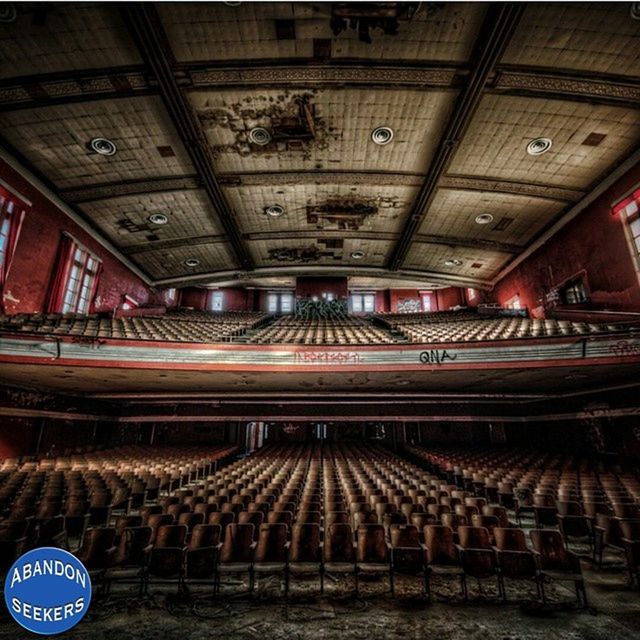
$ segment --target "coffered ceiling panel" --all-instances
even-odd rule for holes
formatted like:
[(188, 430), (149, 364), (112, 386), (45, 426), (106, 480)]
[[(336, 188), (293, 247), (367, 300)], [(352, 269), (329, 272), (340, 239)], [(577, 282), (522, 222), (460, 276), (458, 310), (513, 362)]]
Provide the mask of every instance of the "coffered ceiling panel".
[[(163, 176), (193, 174), (193, 168), (178, 136), (158, 97), (139, 97), (79, 103), (0, 113), (0, 126), (3, 136), (31, 163), (59, 188), (126, 181)], [(106, 137), (117, 145), (117, 154), (112, 156), (99, 155), (88, 148), (88, 143), (95, 137)], [(158, 147), (169, 147), (171, 155), (163, 157)]]
[[(422, 242), (413, 242), (405, 263), (405, 268), (435, 272), (447, 275), (458, 276), (483, 280), (489, 280), (512, 257), (508, 254), (476, 248), (452, 247)], [(447, 261), (457, 261), (461, 264), (447, 264)]]
[[(238, 266), (233, 257), (229, 243), (213, 243), (201, 245), (191, 245), (187, 244), (169, 249), (164, 249), (131, 256), (134, 261), (144, 266), (154, 279), (159, 279), (194, 275), (216, 271), (232, 270)], [(188, 260), (198, 260), (198, 265), (190, 267), (184, 263)]]
[(591, 74), (600, 73), (638, 76), (640, 65), (640, 21), (631, 17), (631, 2), (568, 3), (564, 2), (540, 2), (528, 4), (522, 20), (502, 60), (506, 64), (546, 67), (553, 69), (577, 70)]
[(216, 60), (241, 60), (265, 58), (314, 58), (319, 41), (328, 41), (332, 58), (366, 58), (376, 60), (419, 60), (464, 61), (469, 56), (486, 8), (484, 3), (465, 4), (461, 3), (414, 3), (418, 11), (410, 18), (401, 15), (397, 35), (386, 35), (379, 29), (371, 31), (371, 43), (359, 41), (358, 32), (348, 28), (335, 37), (330, 24), (333, 3), (243, 3), (235, 8), (219, 3), (162, 3), (159, 8), (164, 26), (173, 43), (176, 57), (181, 62)]
[(15, 3), (17, 16), (13, 22), (0, 24), (0, 77), (5, 78), (29, 75), (39, 75), (84, 69), (103, 69), (109, 67), (138, 65), (141, 60), (117, 11), (111, 6), (77, 2), (71, 3), (32, 3)]
[[(566, 203), (539, 198), (492, 192), (467, 191), (451, 189), (439, 189), (418, 233), (439, 235), (524, 245), (534, 237), (566, 207)], [(488, 215), (494, 218), (487, 224), (476, 223), (476, 217)]]
[[(349, 265), (354, 267), (365, 266), (383, 266), (388, 257), (389, 242), (357, 238), (353, 239), (323, 239), (320, 235), (319, 239), (294, 239), (290, 241), (270, 240), (251, 241), (247, 243), (250, 248), (258, 266), (272, 266), (293, 267), (307, 265), (340, 266)], [(351, 255), (359, 250), (365, 255), (359, 260)]]
[[(105, 201), (88, 202), (79, 206), (93, 224), (99, 226), (113, 243), (120, 247), (131, 247), (169, 240), (184, 239), (187, 244), (191, 238), (223, 234), (215, 215), (203, 190), (185, 190), (115, 198)], [(158, 214), (166, 216), (168, 223), (159, 225), (150, 221), (149, 217)]]
[[(520, 182), (529, 182), (581, 189), (586, 189), (610, 170), (620, 158), (629, 155), (640, 143), (640, 110), (576, 102), (507, 96), (486, 95), (454, 157), (450, 170), (454, 174), (487, 176)], [(551, 138), (553, 145), (547, 153), (537, 156), (527, 154), (527, 143), (538, 137)], [(594, 133), (604, 136), (596, 147), (588, 144), (588, 137)]]
[[(454, 92), (421, 91), (396, 91), (372, 89), (343, 89), (304, 92), (268, 90), (251, 93), (244, 91), (192, 91), (189, 96), (213, 151), (216, 171), (236, 173), (255, 172), (332, 170), (339, 171), (356, 170), (425, 173), (455, 97)], [(289, 124), (298, 126), (302, 130), (295, 144), (287, 140), (287, 129), (270, 144), (261, 147), (248, 141), (249, 131), (255, 127), (262, 127), (277, 134), (278, 127)], [(396, 133), (392, 143), (382, 146), (375, 145), (370, 138), (373, 128), (389, 125)], [(302, 115), (301, 104), (307, 105)]]
[[(399, 232), (416, 194), (417, 187), (406, 187), (340, 184), (335, 186), (328, 184), (317, 185), (307, 183), (291, 185), (226, 187), (225, 192), (229, 203), (236, 213), (241, 231), (246, 234), (304, 230), (309, 231), (383, 232), (388, 233)], [(265, 214), (265, 209), (277, 203), (285, 209), (284, 215), (274, 218)]]

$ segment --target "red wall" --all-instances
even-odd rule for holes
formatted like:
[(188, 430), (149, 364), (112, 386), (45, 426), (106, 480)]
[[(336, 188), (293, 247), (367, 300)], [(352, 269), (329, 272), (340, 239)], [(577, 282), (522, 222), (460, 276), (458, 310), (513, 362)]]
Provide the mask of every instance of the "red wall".
[(465, 299), (464, 292), (461, 288), (452, 287), (448, 288), (442, 289), (435, 291), (437, 300), (437, 310), (441, 311), (445, 311), (458, 305), (465, 305)]
[(182, 289), (180, 298), (181, 300), (181, 306), (188, 307), (192, 307), (197, 310), (202, 310), (206, 309), (208, 290), (200, 288), (191, 287)]
[(4, 292), (4, 305), (7, 313), (31, 313), (45, 310), (48, 299), (51, 277), (56, 265), (57, 254), (62, 231), (67, 231), (102, 260), (103, 268), (95, 300), (95, 311), (109, 311), (119, 306), (123, 295), (127, 293), (141, 304), (149, 302), (150, 296), (149, 288), (114, 256), (92, 238), (8, 165), (0, 159), (0, 173), (5, 181), (34, 204), (27, 210)]
[(502, 304), (514, 296), (519, 295), (522, 306), (527, 306), (534, 317), (546, 314), (541, 302), (548, 291), (558, 287), (577, 274), (584, 273), (584, 279), (591, 301), (591, 308), (618, 311), (640, 311), (640, 284), (622, 222), (619, 217), (611, 215), (611, 204), (640, 182), (640, 165), (638, 165), (561, 230), (544, 245), (499, 282), (494, 289), (494, 299)]
[(33, 419), (7, 416), (3, 416), (0, 428), (0, 460), (27, 455), (33, 454), (37, 439), (37, 429)]
[(315, 296), (321, 299), (322, 293), (333, 293), (336, 299), (346, 298), (348, 295), (348, 281), (346, 277), (298, 277), (296, 280), (296, 290), (295, 294), (297, 298), (307, 298)]

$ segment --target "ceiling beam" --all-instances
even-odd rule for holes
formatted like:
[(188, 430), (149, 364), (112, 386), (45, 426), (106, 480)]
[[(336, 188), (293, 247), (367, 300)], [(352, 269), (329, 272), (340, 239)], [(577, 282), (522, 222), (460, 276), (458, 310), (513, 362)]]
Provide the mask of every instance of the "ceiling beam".
[(462, 238), (449, 236), (426, 234), (416, 234), (413, 239), (417, 242), (455, 247), (461, 247), (475, 249), (479, 249), (502, 252), (503, 253), (518, 254), (524, 248), (520, 245), (477, 238)]
[(425, 283), (425, 288), (430, 283), (458, 287), (472, 287), (478, 289), (491, 290), (491, 282), (487, 280), (436, 272), (413, 270), (400, 270), (391, 272), (382, 267), (374, 267), (350, 265), (289, 265), (283, 266), (260, 267), (250, 271), (231, 270), (226, 272), (218, 271), (194, 275), (174, 277), (156, 280), (153, 285), (160, 287), (166, 287), (205, 284), (233, 281), (241, 284), (243, 281), (266, 277), (324, 276), (369, 277), (377, 277), (401, 280), (412, 280)]
[(176, 65), (174, 56), (156, 10), (152, 3), (122, 3), (121, 8), (124, 19), (145, 63), (157, 80), (161, 96), (179, 134), (189, 154), (212, 205), (227, 235), (240, 266), (249, 270), (253, 268), (253, 261), (241, 238), (234, 216), (214, 173), (210, 148), (175, 74)]
[(488, 92), (507, 95), (526, 96), (569, 101), (585, 101), (591, 104), (607, 104), (637, 108), (640, 104), (640, 82), (637, 78), (610, 74), (566, 71), (557, 71), (552, 68), (542, 68), (518, 65), (497, 65), (495, 77), (488, 88)]
[(401, 236), (392, 253), (388, 268), (395, 271), (400, 268), (406, 257), (415, 234), (422, 222), (434, 195), (441, 177), (445, 172), (466, 129), (478, 106), (486, 85), (495, 66), (512, 36), (524, 10), (524, 5), (507, 3), (490, 5), (473, 53), (471, 58), (475, 63), (465, 85), (456, 101), (453, 111), (438, 145), (425, 180), (420, 190)]

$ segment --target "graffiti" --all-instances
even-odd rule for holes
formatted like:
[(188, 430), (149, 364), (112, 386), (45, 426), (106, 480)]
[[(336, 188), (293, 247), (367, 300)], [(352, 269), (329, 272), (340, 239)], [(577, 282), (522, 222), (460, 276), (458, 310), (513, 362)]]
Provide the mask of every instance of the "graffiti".
[(609, 352), (617, 356), (622, 357), (634, 355), (640, 355), (640, 342), (630, 342), (626, 340), (619, 340), (616, 344), (609, 347)]
[(295, 362), (303, 364), (324, 364), (337, 365), (360, 364), (362, 360), (360, 354), (356, 352), (313, 352), (306, 351), (295, 353)]
[(434, 364), (439, 365), (444, 363), (448, 360), (456, 360), (458, 354), (452, 354), (446, 350), (432, 350), (424, 351), (420, 353), (420, 362), (424, 364)]

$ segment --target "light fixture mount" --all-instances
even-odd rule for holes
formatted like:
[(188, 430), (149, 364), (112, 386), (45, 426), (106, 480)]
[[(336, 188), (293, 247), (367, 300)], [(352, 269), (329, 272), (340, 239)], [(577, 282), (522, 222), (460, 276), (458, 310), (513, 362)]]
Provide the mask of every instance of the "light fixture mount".
[(101, 137), (97, 137), (92, 139), (89, 143), (89, 148), (94, 152), (100, 155), (107, 156), (112, 156), (116, 154), (117, 150), (116, 144), (112, 141), (106, 138)]
[(532, 140), (528, 143), (526, 149), (528, 154), (534, 156), (538, 156), (543, 154), (550, 150), (552, 146), (552, 139), (544, 137), (540, 137)]
[(154, 224), (159, 225), (164, 225), (168, 223), (168, 217), (165, 215), (160, 213), (156, 213), (149, 216), (147, 217), (148, 221)]
[(282, 216), (285, 212), (284, 207), (278, 204), (274, 204), (268, 206), (264, 208), (264, 213), (268, 216), (273, 218), (277, 218)]
[(17, 18), (17, 11), (15, 5), (12, 3), (0, 3), (0, 23), (13, 23)]
[(199, 259), (192, 258), (191, 259), (187, 259), (184, 264), (188, 267), (195, 267), (199, 265), (200, 263)]
[(272, 141), (272, 137), (271, 133), (264, 127), (255, 127), (250, 130), (248, 134), (248, 138), (250, 142), (259, 146), (264, 146), (268, 145)]
[(378, 145), (385, 145), (391, 142), (394, 137), (394, 131), (390, 127), (386, 126), (381, 126), (374, 129), (371, 134), (371, 138), (374, 143)]
[(447, 266), (451, 267), (456, 266), (460, 266), (462, 265), (462, 261), (458, 259), (452, 258), (451, 259), (447, 259), (444, 264)]
[(351, 255), (352, 259), (359, 260), (363, 259), (365, 256), (365, 252), (361, 250), (356, 250), (351, 253)]
[(488, 213), (484, 213), (476, 216), (475, 221), (477, 224), (482, 225), (490, 224), (494, 219), (493, 215)]

